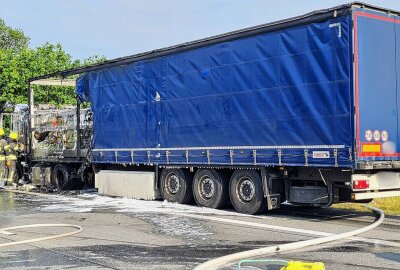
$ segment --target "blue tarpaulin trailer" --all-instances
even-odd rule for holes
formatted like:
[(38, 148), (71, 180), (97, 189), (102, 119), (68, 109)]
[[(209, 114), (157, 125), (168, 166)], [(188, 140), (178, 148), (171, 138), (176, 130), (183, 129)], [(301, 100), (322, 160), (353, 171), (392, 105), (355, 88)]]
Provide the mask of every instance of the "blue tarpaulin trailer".
[[(400, 166), (399, 116), (400, 90), (398, 85), (400, 57), (400, 15), (396, 12), (359, 3), (352, 3), (347, 5), (313, 12), (299, 17), (245, 29), (193, 42), (110, 61), (96, 66), (63, 72), (62, 76), (83, 73), (77, 80), (76, 89), (80, 102), (90, 102), (93, 113), (93, 134), (91, 162), (100, 167), (135, 164), (164, 168), (159, 176), (161, 193), (165, 199), (182, 202), (189, 201), (193, 189), (195, 201), (202, 206), (217, 207), (223, 204), (213, 200), (216, 192), (223, 201), (228, 188), (233, 206), (241, 212), (254, 213), (262, 209), (263, 202), (254, 204), (252, 200), (261, 187), (270, 209), (279, 206), (279, 202), (285, 200), (299, 204), (328, 205), (340, 201), (363, 200), (377, 197), (400, 195), (400, 178), (397, 171)], [(185, 168), (195, 173), (194, 179)], [(178, 188), (186, 188), (182, 195)]]
[(77, 91), (81, 97), (91, 101), (94, 117), (93, 161), (109, 163), (200, 164), (214, 164), (320, 166), (338, 166), (349, 167), (353, 165), (352, 152), (354, 148), (352, 86), (352, 53), (351, 14), (319, 22), (310, 23), (278, 31), (269, 32), (137, 62), (122, 66), (87, 73), (78, 80)]

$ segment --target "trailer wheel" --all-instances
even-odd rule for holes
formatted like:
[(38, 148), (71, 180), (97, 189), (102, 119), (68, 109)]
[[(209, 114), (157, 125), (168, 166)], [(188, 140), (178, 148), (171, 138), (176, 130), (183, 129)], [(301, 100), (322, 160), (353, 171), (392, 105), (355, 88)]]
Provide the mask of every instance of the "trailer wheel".
[(232, 175), (230, 181), (230, 185), (229, 189), (230, 197), (232, 204), (237, 211), (241, 213), (248, 214), (254, 214), (259, 213), (266, 210), (267, 204), (263, 194), (263, 189), (262, 184), (261, 177), (257, 171), (249, 170), (236, 170)]
[(220, 208), (227, 204), (228, 198), (228, 183), (225, 178), (223, 174), (214, 170), (210, 169), (201, 169), (196, 172), (194, 177), (193, 184), (193, 192), (194, 198), (197, 204), (201, 206), (212, 208)]
[(191, 202), (193, 198), (192, 189), (192, 183), (190, 175), (186, 170), (178, 169), (164, 169), (161, 173), (160, 177), (161, 179), (161, 194), (164, 200), (171, 202), (177, 202), (183, 204)]
[(52, 177), (52, 181), (58, 190), (66, 190), (70, 189), (70, 188), (72, 180), (71, 178), (70, 180), (68, 168), (64, 165), (60, 164), (57, 164), (53, 169)]

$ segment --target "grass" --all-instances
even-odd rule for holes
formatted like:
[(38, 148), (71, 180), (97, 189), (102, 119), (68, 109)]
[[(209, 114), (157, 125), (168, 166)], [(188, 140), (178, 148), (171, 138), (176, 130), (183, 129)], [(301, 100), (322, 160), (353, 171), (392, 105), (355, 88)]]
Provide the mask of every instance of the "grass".
[[(367, 204), (378, 208), (382, 210), (387, 214), (394, 215), (400, 215), (400, 197), (390, 197), (386, 198), (382, 198), (374, 199), (371, 203)], [(336, 204), (332, 206), (336, 208), (347, 209), (348, 209), (360, 211), (369, 211), (369, 210), (361, 206), (356, 203), (339, 203), (341, 204)]]

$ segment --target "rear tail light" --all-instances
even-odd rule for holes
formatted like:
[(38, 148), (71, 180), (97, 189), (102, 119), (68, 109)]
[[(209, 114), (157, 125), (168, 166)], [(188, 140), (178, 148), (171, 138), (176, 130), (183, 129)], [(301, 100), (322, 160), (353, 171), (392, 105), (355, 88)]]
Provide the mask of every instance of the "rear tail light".
[(369, 181), (367, 180), (354, 180), (353, 183), (353, 189), (365, 189), (369, 188)]

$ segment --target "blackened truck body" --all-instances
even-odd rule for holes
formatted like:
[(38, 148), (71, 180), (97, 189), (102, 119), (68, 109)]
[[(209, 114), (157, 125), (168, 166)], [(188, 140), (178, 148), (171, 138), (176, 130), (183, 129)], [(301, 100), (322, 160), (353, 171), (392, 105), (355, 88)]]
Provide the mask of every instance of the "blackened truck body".
[(83, 74), (77, 79), (76, 90), (80, 102), (90, 102), (93, 113), (93, 138), (89, 159), (96, 172), (111, 170), (124, 175), (131, 171), (153, 171), (154, 184), (164, 199), (185, 203), (194, 198), (199, 205), (218, 208), (230, 201), (237, 210), (244, 213), (256, 213), (266, 208), (272, 209), (287, 201), (293, 204), (327, 206), (340, 201), (365, 201), (376, 197), (400, 196), (399, 87), (400, 71), (400, 13), (357, 3), (347, 5), (314, 12), (298, 17), (254, 27), (159, 50), (108, 61), (98, 65), (51, 74), (63, 77), (75, 74)]

